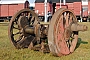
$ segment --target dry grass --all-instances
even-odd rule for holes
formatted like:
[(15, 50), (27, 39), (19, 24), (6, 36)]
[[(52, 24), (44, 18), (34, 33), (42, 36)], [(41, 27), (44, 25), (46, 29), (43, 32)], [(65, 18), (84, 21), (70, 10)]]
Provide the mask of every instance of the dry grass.
[(88, 22), (86, 23), (81, 23), (79, 24), (84, 24), (88, 26), (88, 31), (84, 32), (79, 32), (79, 38), (77, 48), (74, 52), (74, 53), (71, 54), (66, 56), (58, 57), (52, 56), (50, 53), (44, 54), (40, 52), (34, 51), (27, 49), (19, 49), (19, 50), (14, 48), (14, 47), (11, 43), (8, 37), (8, 23), (4, 24), (0, 23), (0, 60), (90, 60), (90, 23)]

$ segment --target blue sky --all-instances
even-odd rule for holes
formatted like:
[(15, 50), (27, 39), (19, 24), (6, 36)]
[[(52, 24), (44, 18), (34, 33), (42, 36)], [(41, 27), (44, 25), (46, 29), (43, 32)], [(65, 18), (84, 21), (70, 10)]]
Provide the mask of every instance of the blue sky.
[(28, 0), (30, 4), (31, 3), (34, 3), (36, 1), (34, 0)]

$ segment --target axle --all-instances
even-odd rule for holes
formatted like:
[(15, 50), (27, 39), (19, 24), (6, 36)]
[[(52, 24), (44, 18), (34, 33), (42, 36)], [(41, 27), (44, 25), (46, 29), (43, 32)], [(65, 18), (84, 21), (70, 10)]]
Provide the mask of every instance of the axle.
[(73, 23), (71, 26), (71, 31), (86, 31), (87, 30), (87, 26), (78, 24)]
[[(87, 26), (78, 24), (76, 23), (77, 24), (73, 23), (70, 28), (71, 28), (71, 31), (86, 31), (87, 30)], [(33, 31), (35, 31), (34, 27), (27, 27), (26, 29), (25, 27), (25, 32), (31, 34), (35, 34), (35, 32)], [(42, 33), (45, 35), (47, 35), (47, 32), (49, 32), (45, 30), (48, 30), (46, 26), (45, 28), (45, 25), (42, 25), (41, 28)]]
[[(24, 16), (22, 16), (20, 17), (18, 23), (19, 21), (19, 26), (24, 29), (24, 33), (28, 33), (29, 34), (34, 35), (38, 32), (40, 36), (40, 34), (42, 35), (39, 37), (43, 38), (42, 37), (44, 38), (46, 35), (47, 37), (48, 29), (49, 25), (48, 27), (49, 24), (48, 23), (44, 24), (41, 23), (40, 26), (42, 27), (36, 26), (34, 26), (30, 27), (26, 17)], [(87, 30), (87, 26), (78, 24), (77, 23), (73, 23), (72, 25), (71, 23), (70, 30), (73, 31), (86, 31)], [(39, 33), (38, 29), (39, 30), (41, 31)]]
[(26, 27), (25, 30), (25, 32), (31, 34), (35, 34), (34, 31), (34, 27)]

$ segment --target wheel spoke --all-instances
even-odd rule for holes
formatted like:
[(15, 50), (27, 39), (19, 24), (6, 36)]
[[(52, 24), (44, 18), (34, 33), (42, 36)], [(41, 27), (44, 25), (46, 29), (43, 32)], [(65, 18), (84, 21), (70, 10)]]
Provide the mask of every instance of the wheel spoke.
[(35, 20), (35, 17), (33, 15), (30, 21), (33, 22), (31, 21)]
[(15, 29), (20, 30), (20, 29), (14, 26), (12, 27)]
[(19, 34), (23, 33), (22, 32), (18, 32), (14, 34), (13, 35), (13, 36)]
[(73, 20), (73, 16), (72, 13), (70, 13), (69, 21), (69, 25)]
[(28, 21), (30, 18), (30, 13), (28, 13)]
[(69, 25), (69, 13), (67, 13), (66, 18), (66, 22), (65, 26), (68, 27)]
[(21, 33), (18, 38), (17, 37), (16, 42), (19, 42), (22, 38), (23, 40), (23, 35)]
[(35, 19), (33, 25), (36, 26), (34, 25), (38, 24), (38, 22), (36, 18)]

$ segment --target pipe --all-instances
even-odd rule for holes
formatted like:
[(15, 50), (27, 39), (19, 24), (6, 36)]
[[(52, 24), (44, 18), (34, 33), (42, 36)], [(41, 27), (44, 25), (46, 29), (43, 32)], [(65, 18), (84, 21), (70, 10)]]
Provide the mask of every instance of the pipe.
[(47, 22), (47, 0), (45, 0), (44, 4), (45, 2), (45, 21), (43, 22)]
[(60, 9), (61, 7), (61, 0), (60, 1)]
[(65, 5), (66, 4), (66, 0), (63, 0), (63, 4)]

